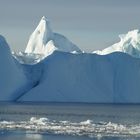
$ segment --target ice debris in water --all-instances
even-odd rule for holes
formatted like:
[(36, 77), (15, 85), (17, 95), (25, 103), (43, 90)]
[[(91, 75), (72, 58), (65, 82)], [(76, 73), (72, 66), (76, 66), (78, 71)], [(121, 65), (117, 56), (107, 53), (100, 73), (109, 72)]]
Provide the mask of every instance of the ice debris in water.
[(31, 131), (32, 133), (36, 132), (41, 133), (54, 134), (71, 135), (84, 136), (101, 138), (103, 136), (123, 136), (127, 137), (131, 136), (135, 137), (140, 136), (140, 124), (135, 124), (137, 125), (132, 124), (126, 125), (109, 122), (93, 123), (93, 121), (92, 120), (88, 120), (80, 122), (64, 121), (49, 120), (48, 118), (39, 118), (33, 117), (28, 121), (20, 121), (16, 122), (10, 121), (0, 121), (0, 129), (16, 130), (18, 129), (22, 130), (26, 130), (26, 132)]

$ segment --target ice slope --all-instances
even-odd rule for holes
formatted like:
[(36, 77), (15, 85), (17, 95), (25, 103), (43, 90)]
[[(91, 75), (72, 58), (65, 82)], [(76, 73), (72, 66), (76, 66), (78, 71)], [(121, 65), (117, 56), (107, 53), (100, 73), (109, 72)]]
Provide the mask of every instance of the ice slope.
[(29, 84), (28, 81), (23, 73), (22, 69), (16, 65), (16, 64), (11, 54), (11, 52), (7, 43), (3, 36), (0, 35), (0, 101), (12, 101), (16, 99), (20, 94), (22, 94), (28, 90), (29, 90), (30, 85), (27, 84)]
[(59, 52), (55, 51), (55, 52), (44, 60), (43, 61), (43, 68), (39, 84), (21, 97), (18, 101), (39, 101), (44, 102), (42, 101), (53, 102), (75, 102), (108, 103), (140, 103), (140, 85), (139, 87), (140, 79), (140, 59), (135, 58), (128, 55), (120, 52), (107, 55), (87, 54), (86, 53), (80, 54), (74, 54), (63, 52)]
[(31, 35), (26, 48), (25, 53), (31, 53), (44, 55), (45, 57), (51, 54), (56, 50), (67, 52), (71, 52), (75, 51), (80, 52), (82, 51), (75, 45), (65, 37), (63, 35), (56, 33), (53, 32), (50, 26), (50, 23), (47, 18), (43, 16), (39, 24), (35, 30)]
[(107, 48), (104, 48), (106, 49), (100, 51), (100, 50), (95, 51), (92, 53), (96, 53), (100, 55), (104, 55), (109, 54), (115, 52), (121, 52), (126, 53), (130, 55), (135, 57), (140, 58), (140, 35), (139, 30), (132, 30), (134, 31), (130, 31), (126, 34), (123, 34), (119, 36), (120, 38), (120, 42), (117, 43)]

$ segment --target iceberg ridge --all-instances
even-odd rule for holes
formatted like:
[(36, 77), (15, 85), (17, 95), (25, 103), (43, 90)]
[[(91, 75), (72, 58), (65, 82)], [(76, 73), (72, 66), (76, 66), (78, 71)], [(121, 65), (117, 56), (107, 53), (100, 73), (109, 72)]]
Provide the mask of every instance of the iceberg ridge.
[(140, 35), (139, 30), (133, 30), (131, 31), (130, 31), (126, 34), (119, 35), (120, 39), (120, 42), (117, 43), (111, 46), (100, 51), (101, 50), (99, 50), (92, 52), (100, 55), (104, 55), (109, 54), (115, 52), (121, 52), (126, 53), (134, 57), (140, 58)]

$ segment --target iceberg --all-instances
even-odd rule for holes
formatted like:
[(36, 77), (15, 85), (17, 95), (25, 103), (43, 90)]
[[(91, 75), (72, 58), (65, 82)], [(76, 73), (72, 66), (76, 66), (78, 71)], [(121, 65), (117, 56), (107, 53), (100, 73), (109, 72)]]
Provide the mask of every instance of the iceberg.
[(117, 43), (101, 51), (95, 51), (92, 53), (85, 53), (81, 50), (64, 36), (58, 33), (53, 32), (51, 28), (50, 23), (46, 17), (42, 17), (41, 21), (35, 30), (31, 35), (28, 42), (25, 52), (13, 53), (11, 54), (9, 47), (4, 38), (0, 36), (0, 62), (1, 66), (0, 71), (0, 101), (9, 101), (24, 102), (28, 101), (35, 102), (74, 102), (97, 103), (140, 103), (140, 85), (139, 87), (140, 79), (140, 34), (138, 30), (131, 31), (126, 34), (120, 36), (120, 42)]

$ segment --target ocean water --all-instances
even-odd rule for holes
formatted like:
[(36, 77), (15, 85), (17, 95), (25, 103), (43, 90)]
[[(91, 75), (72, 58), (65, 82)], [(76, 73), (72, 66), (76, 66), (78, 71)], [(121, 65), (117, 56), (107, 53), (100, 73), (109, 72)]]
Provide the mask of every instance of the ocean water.
[(120, 104), (92, 104), (70, 103), (46, 103), (48, 104), (42, 103), (6, 103), (0, 102), (0, 140), (34, 140), (47, 140), (45, 139), (54, 140), (140, 140), (140, 105)]

